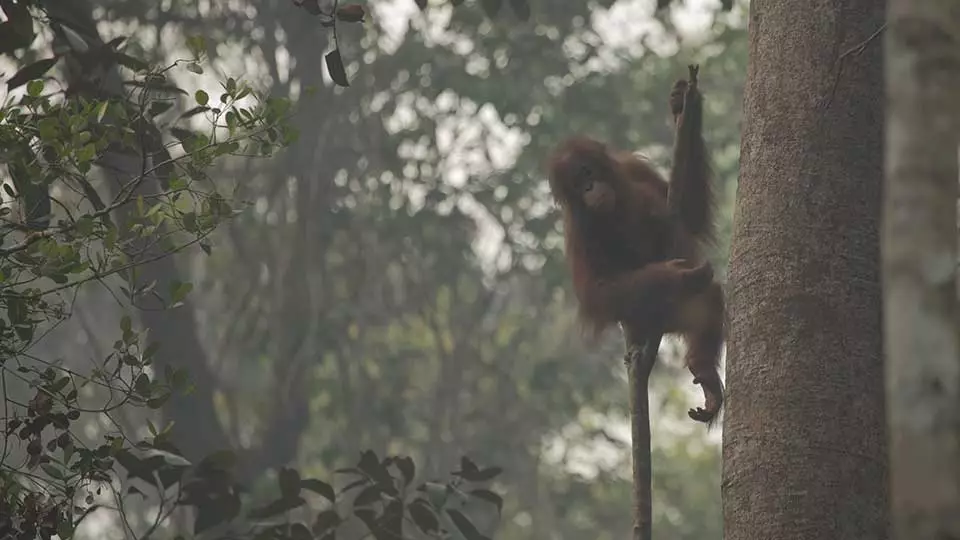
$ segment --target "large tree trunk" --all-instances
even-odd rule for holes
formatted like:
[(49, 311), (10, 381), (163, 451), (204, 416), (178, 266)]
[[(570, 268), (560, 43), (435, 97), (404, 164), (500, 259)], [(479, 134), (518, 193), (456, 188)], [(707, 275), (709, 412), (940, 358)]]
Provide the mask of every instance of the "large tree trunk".
[(886, 312), (885, 323), (890, 427), (893, 520), (897, 538), (915, 540), (960, 538), (960, 310), (956, 293), (958, 165), (960, 125), (960, 3), (956, 0), (891, 0), (887, 38), (887, 86), (889, 98), (886, 171), (886, 199), (883, 242)]
[(882, 47), (877, 34), (884, 23), (884, 2), (873, 0), (755, 0), (750, 4), (748, 73), (745, 94), (740, 176), (729, 273), (728, 400), (724, 424), (723, 479), (725, 536), (726, 540), (832, 539), (884, 539), (888, 534), (886, 445), (882, 356), (879, 227), (881, 208), (883, 121)]

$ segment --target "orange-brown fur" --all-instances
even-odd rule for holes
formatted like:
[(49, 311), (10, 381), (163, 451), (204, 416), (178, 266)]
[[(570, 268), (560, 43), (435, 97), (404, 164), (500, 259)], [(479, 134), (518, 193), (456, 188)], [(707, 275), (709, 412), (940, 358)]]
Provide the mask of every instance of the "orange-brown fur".
[(573, 137), (559, 146), (550, 160), (549, 175), (551, 190), (563, 211), (566, 251), (582, 321), (595, 337), (617, 322), (633, 335), (681, 333), (687, 344), (686, 364), (705, 394), (705, 407), (689, 410), (695, 420), (712, 423), (722, 406), (722, 383), (717, 369), (724, 336), (724, 300), (721, 286), (713, 281), (713, 271), (706, 261), (692, 266), (686, 261), (703, 261), (702, 246), (712, 240), (715, 230), (707, 153), (702, 137), (702, 100), (692, 67), (691, 82), (679, 81), (671, 93), (671, 107), (677, 126), (673, 168), (669, 184), (647, 161), (629, 153), (612, 151), (603, 144), (587, 137)]

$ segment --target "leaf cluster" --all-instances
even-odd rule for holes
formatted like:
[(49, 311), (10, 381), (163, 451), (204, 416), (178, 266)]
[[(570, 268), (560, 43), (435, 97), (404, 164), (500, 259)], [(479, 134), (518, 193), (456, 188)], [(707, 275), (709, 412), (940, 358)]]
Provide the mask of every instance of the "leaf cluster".
[[(0, 161), (5, 165), (0, 206), (0, 384), (4, 401), (0, 427), (4, 435), (0, 451), (0, 536), (70, 538), (77, 524), (98, 507), (97, 496), (115, 485), (118, 467), (130, 469), (133, 449), (161, 450), (169, 438), (171, 423), (159, 429), (147, 421), (152, 440), (147, 448), (126, 433), (116, 415), (129, 408), (160, 409), (177, 391), (190, 391), (186, 371), (152, 364), (160, 344), (148, 342), (129, 315), (121, 318), (118, 340), (88, 374), (32, 354), (37, 344), (48, 332), (71, 316), (72, 301), (84, 284), (97, 283), (136, 307), (148, 298), (159, 299), (163, 308), (176, 308), (191, 290), (191, 283), (145, 281), (139, 278), (141, 266), (197, 245), (210, 253), (209, 234), (239, 212), (238, 206), (209, 182), (207, 170), (228, 156), (266, 157), (296, 139), (289, 125), (290, 101), (267, 97), (240, 80), (227, 78), (216, 93), (199, 89), (191, 98), (170, 77), (178, 69), (202, 75), (202, 40), (194, 37), (187, 43), (194, 57), (156, 68), (123, 52), (123, 37), (101, 44), (61, 21), (53, 22), (40, 2), (4, 0), (0, 5), (7, 20), (0, 24), (0, 52), (18, 61), (18, 54), (38, 40), (37, 28), (47, 26), (56, 37), (53, 55), (21, 66), (6, 82), (9, 96), (0, 107)], [(94, 444), (78, 428), (104, 417), (113, 428)], [(177, 479), (170, 470), (141, 470), (133, 470), (150, 481), (156, 473), (164, 486)], [(108, 88), (103, 69), (121, 76), (117, 88)], [(67, 76), (56, 75), (55, 67), (62, 66)], [(115, 506), (123, 515), (122, 495)]]

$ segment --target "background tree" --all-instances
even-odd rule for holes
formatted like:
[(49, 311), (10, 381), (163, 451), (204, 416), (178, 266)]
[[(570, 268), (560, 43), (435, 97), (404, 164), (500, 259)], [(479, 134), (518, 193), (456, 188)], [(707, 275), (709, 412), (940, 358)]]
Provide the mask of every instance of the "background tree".
[(723, 437), (724, 537), (730, 540), (765, 538), (885, 538), (887, 534), (887, 462), (882, 370), (879, 230), (882, 188), (883, 87), (881, 41), (875, 38), (884, 24), (884, 4), (867, 0), (835, 0), (800, 4), (784, 0), (754, 0), (750, 6), (750, 47), (744, 103), (744, 128), (729, 276), (728, 398)]
[(960, 535), (960, 428), (960, 314), (957, 291), (958, 237), (958, 147), (960, 143), (960, 111), (955, 98), (960, 85), (960, 4), (947, 1), (918, 2), (890, 1), (886, 40), (888, 112), (884, 236), (885, 325), (891, 454), (893, 524), (897, 538), (930, 539)]

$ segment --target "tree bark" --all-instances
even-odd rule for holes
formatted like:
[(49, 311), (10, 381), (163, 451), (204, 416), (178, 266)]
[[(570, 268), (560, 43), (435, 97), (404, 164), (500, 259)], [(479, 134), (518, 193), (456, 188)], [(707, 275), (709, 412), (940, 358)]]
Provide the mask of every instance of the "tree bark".
[(886, 195), (883, 234), (884, 291), (886, 304), (885, 325), (891, 454), (892, 505), (895, 537), (913, 540), (960, 538), (960, 331), (960, 309), (956, 292), (957, 242), (957, 205), (959, 173), (958, 150), (960, 139), (960, 3), (955, 0), (891, 0), (886, 39), (888, 110), (886, 169)]
[(748, 76), (745, 90), (740, 179), (731, 252), (728, 299), (727, 406), (724, 423), (722, 491), (726, 540), (785, 539), (884, 539), (888, 535), (886, 445), (882, 353), (879, 233), (883, 168), (883, 76), (880, 31), (884, 23), (884, 2), (869, 0), (755, 0), (750, 4)]

